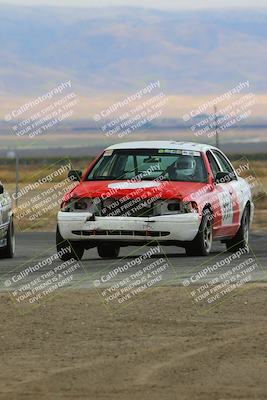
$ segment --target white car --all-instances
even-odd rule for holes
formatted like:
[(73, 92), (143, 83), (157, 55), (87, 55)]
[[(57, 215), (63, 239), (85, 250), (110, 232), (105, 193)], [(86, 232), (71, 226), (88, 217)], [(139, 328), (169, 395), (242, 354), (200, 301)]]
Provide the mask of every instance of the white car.
[(96, 247), (101, 258), (113, 258), (118, 256), (120, 247), (131, 245), (140, 246), (154, 241), (167, 245), (176, 245), (185, 248), (187, 255), (209, 255), (213, 240), (218, 240), (225, 243), (229, 252), (241, 247), (247, 248), (250, 224), (253, 218), (254, 208), (249, 184), (237, 174), (228, 158), (217, 148), (204, 144), (170, 141), (146, 141), (122, 143), (108, 147), (88, 168), (82, 176), (82, 171), (70, 171), (69, 176), (80, 183), (65, 195), (58, 214), (57, 245), (59, 253), (66, 244), (70, 242), (72, 250), (69, 255), (63, 255), (62, 259), (73, 257), (79, 259), (83, 256), (84, 250)]
[(0, 258), (10, 258), (14, 257), (15, 249), (15, 239), (14, 228), (12, 208), (12, 202), (10, 197), (6, 191), (5, 191), (4, 187), (0, 182)]

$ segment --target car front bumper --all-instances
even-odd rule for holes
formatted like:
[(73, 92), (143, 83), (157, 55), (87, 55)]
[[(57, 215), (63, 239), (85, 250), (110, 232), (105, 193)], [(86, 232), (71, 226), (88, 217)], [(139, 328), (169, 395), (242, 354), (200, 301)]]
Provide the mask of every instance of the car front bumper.
[(163, 241), (189, 241), (193, 240), (198, 232), (199, 226), (202, 218), (196, 213), (181, 214), (173, 215), (166, 215), (154, 217), (95, 217), (94, 220), (88, 220), (93, 214), (80, 212), (59, 212), (58, 214), (58, 225), (61, 236), (65, 239), (76, 241), (86, 240), (87, 241), (103, 240), (124, 241), (130, 242), (133, 241), (150, 241), (153, 239)]

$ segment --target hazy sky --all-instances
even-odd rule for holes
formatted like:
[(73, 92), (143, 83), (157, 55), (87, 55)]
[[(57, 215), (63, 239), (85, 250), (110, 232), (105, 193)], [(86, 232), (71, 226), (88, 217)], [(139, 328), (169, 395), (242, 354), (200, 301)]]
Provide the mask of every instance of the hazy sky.
[(55, 0), (0, 0), (0, 4), (32, 5), (39, 6), (37, 5), (60, 6), (82, 6), (80, 7), (110, 6), (141, 6), (145, 7), (169, 9), (169, 8), (182, 9), (191, 8), (189, 9), (208, 8), (222, 8), (237, 7), (248, 8), (267, 7), (267, 0)]

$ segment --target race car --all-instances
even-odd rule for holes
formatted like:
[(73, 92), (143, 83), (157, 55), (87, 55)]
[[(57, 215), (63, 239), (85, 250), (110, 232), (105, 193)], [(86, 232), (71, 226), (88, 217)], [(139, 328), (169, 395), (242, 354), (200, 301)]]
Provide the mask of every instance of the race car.
[(15, 251), (15, 239), (14, 228), (12, 208), (12, 202), (10, 197), (6, 191), (5, 191), (4, 187), (0, 182), (0, 258), (13, 258)]
[[(116, 258), (119, 254), (120, 247), (133, 245), (138, 246), (158, 244), (184, 247), (187, 256), (207, 256), (211, 251), (213, 240), (218, 240), (224, 243), (229, 251), (235, 251), (240, 248), (248, 249), (249, 229), (253, 216), (254, 208), (250, 186), (245, 180), (238, 176), (229, 160), (218, 148), (205, 144), (171, 141), (139, 141), (118, 144), (110, 146), (98, 157), (94, 160), (84, 174), (77, 170), (70, 171), (68, 177), (79, 182), (76, 187), (65, 194), (58, 216), (56, 240), (58, 252), (62, 259), (74, 258), (81, 259), (86, 249), (96, 247), (101, 258)], [(69, 253), (63, 251), (67, 244), (71, 245)]]

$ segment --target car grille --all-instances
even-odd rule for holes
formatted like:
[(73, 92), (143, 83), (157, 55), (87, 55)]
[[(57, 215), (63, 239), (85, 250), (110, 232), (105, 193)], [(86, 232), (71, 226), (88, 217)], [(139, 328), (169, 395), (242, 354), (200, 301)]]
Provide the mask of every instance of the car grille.
[(170, 232), (166, 231), (147, 231), (127, 230), (74, 230), (71, 232), (75, 235), (84, 236), (136, 236), (155, 237), (159, 237), (166, 236), (170, 235)]
[(151, 201), (151, 199), (123, 199), (125, 198), (119, 199), (115, 199), (109, 198), (109, 199), (102, 201), (101, 208), (101, 216), (106, 216), (137, 217), (149, 217), (155, 215), (155, 201)]

